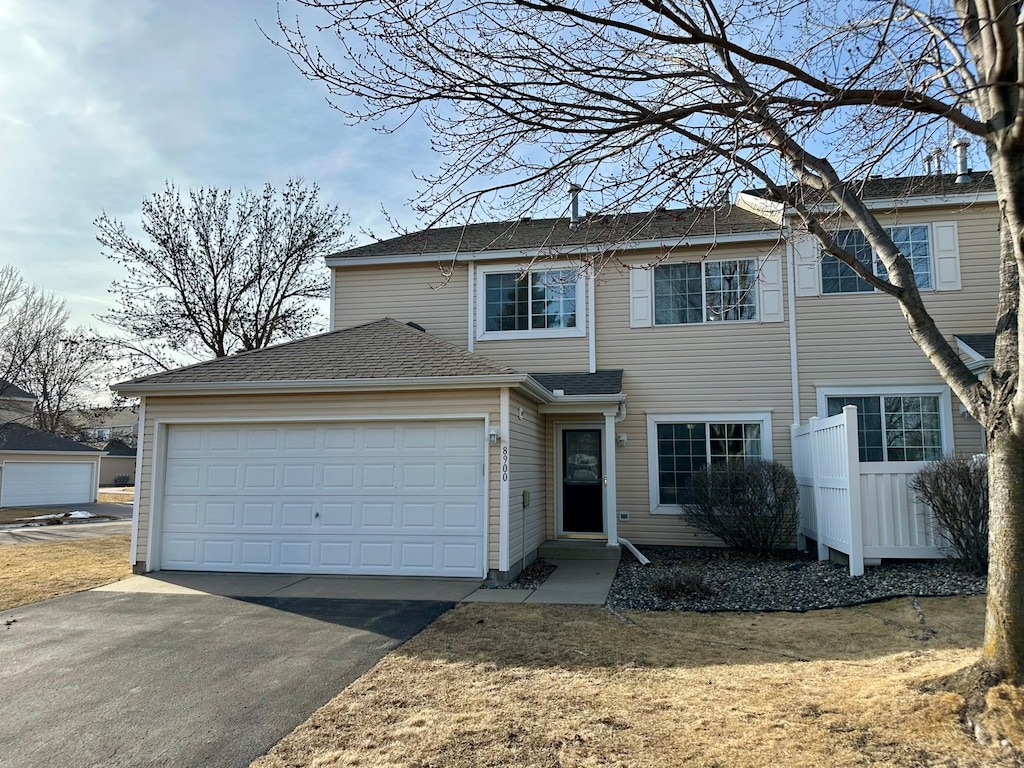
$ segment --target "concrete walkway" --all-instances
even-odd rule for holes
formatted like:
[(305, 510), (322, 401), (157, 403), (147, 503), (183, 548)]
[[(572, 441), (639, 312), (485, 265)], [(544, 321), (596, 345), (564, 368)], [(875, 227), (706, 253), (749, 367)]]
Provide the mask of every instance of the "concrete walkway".
[(170, 572), (158, 572), (143, 576), (135, 576), (97, 588), (93, 591), (120, 593), (182, 594), (206, 594), (247, 598), (324, 598), (358, 600), (377, 600), (603, 605), (605, 601), (617, 568), (616, 561), (563, 560), (551, 562), (558, 567), (543, 585), (534, 590), (512, 589), (480, 589), (477, 579), (385, 578), (364, 577)]

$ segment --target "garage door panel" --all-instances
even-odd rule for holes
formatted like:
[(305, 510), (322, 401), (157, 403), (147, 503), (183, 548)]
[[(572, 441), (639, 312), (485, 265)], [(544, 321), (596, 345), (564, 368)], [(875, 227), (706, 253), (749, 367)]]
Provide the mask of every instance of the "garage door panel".
[(170, 569), (386, 575), (482, 576), (484, 571), (485, 490), (482, 466), (485, 442), (482, 422), (420, 422), (412, 424), (370, 423), (363, 425), (245, 425), (229, 428), (172, 425), (169, 431), (163, 510), (162, 568)]
[(90, 503), (96, 499), (97, 484), (96, 473), (97, 465), (93, 462), (71, 461), (50, 462), (8, 461), (3, 464), (2, 485), (0, 489), (0, 502), (5, 506), (26, 506), (48, 504)]

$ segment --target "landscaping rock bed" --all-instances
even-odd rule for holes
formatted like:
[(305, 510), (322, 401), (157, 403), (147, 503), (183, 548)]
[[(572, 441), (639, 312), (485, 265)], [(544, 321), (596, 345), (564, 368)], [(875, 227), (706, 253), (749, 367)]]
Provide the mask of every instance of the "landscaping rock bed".
[(987, 578), (966, 573), (951, 561), (885, 561), (882, 566), (867, 567), (862, 577), (851, 577), (846, 566), (826, 561), (818, 561), (807, 553), (792, 552), (777, 559), (760, 559), (717, 548), (646, 547), (641, 550), (652, 562), (644, 567), (631, 555), (624, 553), (608, 597), (608, 604), (618, 611), (660, 611), (675, 610), (705, 612), (730, 611), (802, 611), (849, 606), (903, 596), (943, 596), (984, 594)]
[(497, 585), (493, 584), (484, 584), (481, 588), (494, 589), (526, 589), (531, 590), (535, 589), (545, 582), (558, 567), (539, 557), (528, 566), (512, 581), (506, 584)]

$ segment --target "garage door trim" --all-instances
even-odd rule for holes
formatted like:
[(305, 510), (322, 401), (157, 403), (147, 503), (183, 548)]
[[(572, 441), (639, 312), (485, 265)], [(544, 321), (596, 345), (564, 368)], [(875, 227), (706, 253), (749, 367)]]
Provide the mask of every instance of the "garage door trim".
[[(170, 426), (231, 426), (252, 424), (267, 425), (288, 425), (308, 423), (331, 424), (387, 422), (393, 423), (441, 421), (479, 421), (485, 437), (490, 426), (489, 413), (471, 412), (473, 413), (358, 415), (333, 416), (315, 415), (288, 417), (175, 417), (154, 419), (153, 426), (148, 528), (146, 537), (147, 545), (146, 572), (161, 570), (161, 534), (164, 525), (162, 503), (164, 492), (168, 434)], [(485, 577), (488, 569), (490, 532), (490, 446), (484, 437), (481, 458), (484, 467), (483, 488), (483, 558), (481, 578)]]

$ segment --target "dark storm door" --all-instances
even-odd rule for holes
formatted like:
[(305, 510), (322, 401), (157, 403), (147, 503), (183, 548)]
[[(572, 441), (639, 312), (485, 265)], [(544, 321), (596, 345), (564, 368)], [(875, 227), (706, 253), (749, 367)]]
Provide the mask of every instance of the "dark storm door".
[(599, 534), (604, 532), (603, 487), (601, 444), (601, 429), (567, 429), (562, 432), (562, 531), (567, 534), (580, 533)]

